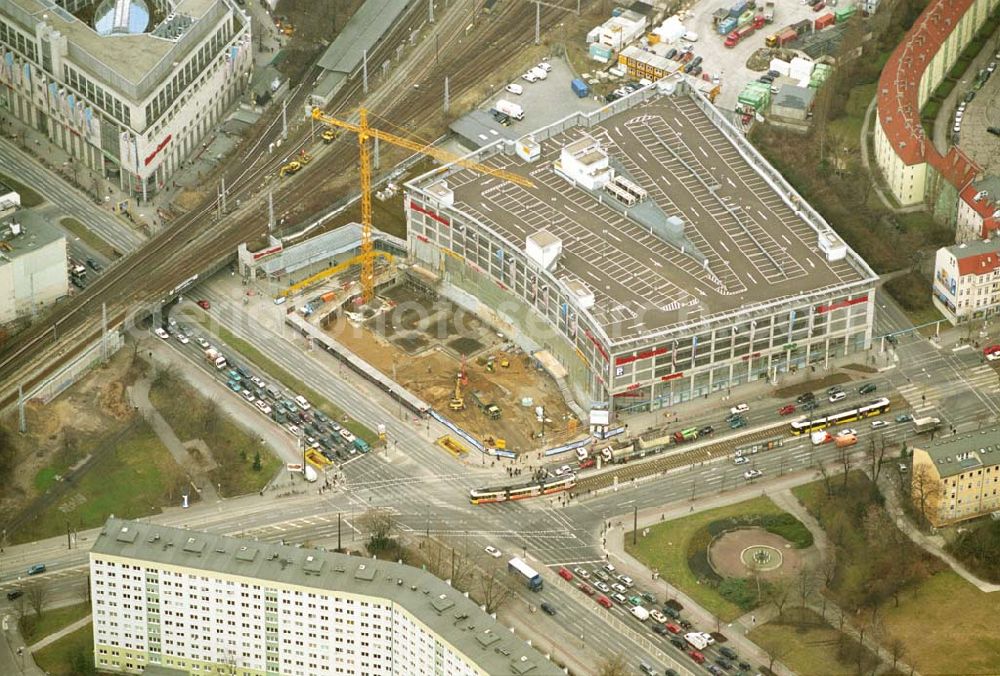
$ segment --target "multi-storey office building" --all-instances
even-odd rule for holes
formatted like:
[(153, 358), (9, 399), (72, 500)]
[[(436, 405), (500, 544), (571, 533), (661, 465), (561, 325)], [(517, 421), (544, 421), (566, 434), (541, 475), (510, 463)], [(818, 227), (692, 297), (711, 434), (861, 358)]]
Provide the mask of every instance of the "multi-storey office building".
[(995, 427), (974, 433), (947, 437), (913, 449), (913, 461), (911, 485), (911, 494), (918, 511), (922, 510), (932, 525), (940, 527), (1000, 510), (1000, 428)]
[(875, 274), (722, 116), (683, 81), (645, 89), (589, 115), (576, 114), (515, 143), (499, 141), (476, 152), (469, 158), (531, 179), (531, 189), (453, 165), (408, 182), (405, 202), (411, 260), (440, 291), (520, 341), (551, 353), (561, 365), (578, 402), (607, 404), (618, 410), (659, 408), (842, 356), (870, 347)]
[(337, 674), (397, 675), (401, 676), (517, 674), (527, 676), (556, 675), (563, 671), (481, 610), (474, 602), (431, 574), (409, 566), (311, 549), (271, 544), (118, 519), (109, 519), (90, 551), (90, 579), (93, 607), (94, 656), (98, 670), (140, 673), (149, 664), (195, 674), (215, 674), (305, 676)]
[(99, 170), (106, 177), (118, 179), (122, 188), (143, 199), (155, 192), (200, 145), (207, 132), (236, 99), (247, 83), (253, 62), (249, 17), (227, 0), (0, 0), (0, 114), (12, 115), (42, 133), (87, 166)]

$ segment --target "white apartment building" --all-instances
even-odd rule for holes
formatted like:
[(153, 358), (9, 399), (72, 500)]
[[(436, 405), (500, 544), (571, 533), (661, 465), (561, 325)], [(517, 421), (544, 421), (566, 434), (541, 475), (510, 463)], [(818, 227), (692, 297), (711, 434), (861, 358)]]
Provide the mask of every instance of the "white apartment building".
[(39, 312), (68, 293), (69, 283), (67, 268), (67, 241), (61, 231), (44, 219), (29, 211), (19, 210), (0, 221), (0, 325), (35, 312)]
[[(15, 117), (41, 133), (87, 166), (120, 183), (121, 188), (142, 199), (164, 186), (169, 178), (201, 145), (204, 137), (247, 85), (253, 61), (249, 17), (230, 0), (166, 0), (147, 4), (146, 0), (0, 0), (0, 114)], [(94, 17), (86, 22), (77, 16)]]
[(953, 325), (970, 320), (984, 319), (996, 314), (1000, 301), (1000, 239), (983, 240), (940, 248), (936, 255), (932, 294), (934, 304)]
[(298, 676), (353, 674), (377, 676), (483, 675), (512, 674), (531, 676), (563, 673), (559, 668), (485, 613), (473, 602), (433, 575), (409, 566), (317, 550), (265, 543), (113, 518), (108, 520), (90, 553), (95, 664), (100, 671), (140, 673), (148, 664), (193, 674), (269, 675)]

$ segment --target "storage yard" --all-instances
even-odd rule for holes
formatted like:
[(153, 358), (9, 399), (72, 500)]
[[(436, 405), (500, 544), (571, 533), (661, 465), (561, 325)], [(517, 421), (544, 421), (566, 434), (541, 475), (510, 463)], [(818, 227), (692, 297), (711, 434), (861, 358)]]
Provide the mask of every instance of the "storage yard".
[[(654, 87), (615, 103), (617, 113), (535, 132), (540, 144), (520, 143), (517, 156), (481, 152), (479, 160), (531, 178), (536, 187), (526, 189), (463, 170), (451, 172), (443, 183), (436, 179), (411, 181), (410, 254), (433, 270), (445, 268), (444, 279), (481, 299), (483, 316), (496, 316), (496, 324), (522, 325), (515, 315), (524, 309), (506, 307), (518, 297), (549, 318), (548, 330), (523, 329), (529, 339), (549, 347), (569, 373), (578, 402), (616, 399), (618, 407), (655, 408), (865, 348), (870, 340), (870, 288), (876, 276), (714, 111), (684, 93), (658, 97)], [(553, 330), (571, 344), (568, 349), (553, 348)]]
[[(479, 319), (443, 299), (434, 300), (416, 290), (398, 286), (382, 294), (395, 305), (389, 312), (358, 326), (342, 315), (328, 329), (328, 333), (364, 360), (427, 402), (457, 425), (490, 445), (488, 439), (502, 439), (508, 451), (523, 452), (563, 440), (568, 437), (571, 415), (555, 382), (535, 366), (534, 360), (508, 344)], [(464, 358), (466, 382), (459, 385), (464, 408), (456, 411), (451, 405), (463, 368)], [(546, 420), (544, 439), (536, 438), (543, 426), (537, 419), (535, 406), (544, 407)], [(491, 419), (485, 409), (491, 403), (499, 409), (499, 419)]]

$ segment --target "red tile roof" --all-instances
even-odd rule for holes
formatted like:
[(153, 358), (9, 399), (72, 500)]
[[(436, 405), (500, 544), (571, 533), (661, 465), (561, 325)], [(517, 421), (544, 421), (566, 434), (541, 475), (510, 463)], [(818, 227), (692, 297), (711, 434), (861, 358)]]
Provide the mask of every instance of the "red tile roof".
[(988, 273), (1000, 267), (1000, 256), (996, 251), (988, 253), (975, 254), (962, 258), (957, 258), (958, 270), (960, 276), (975, 274), (980, 275)]
[(957, 148), (951, 147), (946, 155), (942, 156), (926, 136), (921, 125), (918, 95), (919, 82), (930, 61), (975, 0), (932, 0), (886, 63), (879, 80), (877, 104), (880, 124), (893, 149), (907, 166), (926, 162), (936, 169), (946, 180), (960, 190), (981, 170), (976, 164)]
[(970, 181), (961, 191), (959, 197), (966, 203), (983, 219), (983, 223), (980, 234), (980, 239), (990, 239), (994, 231), (1000, 228), (1000, 217), (995, 215), (1000, 213), (1000, 205), (988, 196), (977, 200), (975, 198), (979, 191)]

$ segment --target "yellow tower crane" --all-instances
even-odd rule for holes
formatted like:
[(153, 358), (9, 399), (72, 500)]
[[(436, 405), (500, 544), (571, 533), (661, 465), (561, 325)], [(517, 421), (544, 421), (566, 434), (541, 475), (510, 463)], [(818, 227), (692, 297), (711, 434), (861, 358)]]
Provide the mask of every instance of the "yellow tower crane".
[(346, 264), (361, 263), (361, 282), (363, 303), (367, 303), (374, 297), (374, 258), (379, 255), (374, 249), (372, 239), (371, 171), (368, 141), (372, 138), (416, 152), (484, 174), (494, 176), (527, 188), (535, 187), (531, 181), (519, 175), (500, 169), (493, 168), (480, 163), (464, 159), (453, 153), (404, 138), (369, 126), (367, 110), (362, 107), (359, 111), (359, 120), (357, 124), (337, 119), (327, 115), (317, 107), (312, 109), (312, 118), (321, 123), (353, 132), (358, 136), (360, 155), (362, 234), (361, 253)]

